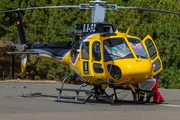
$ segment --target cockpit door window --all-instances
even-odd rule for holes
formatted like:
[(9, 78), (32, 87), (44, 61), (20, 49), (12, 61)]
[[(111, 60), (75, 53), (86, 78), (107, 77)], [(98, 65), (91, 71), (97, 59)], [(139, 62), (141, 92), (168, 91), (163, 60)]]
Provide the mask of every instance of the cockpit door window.
[(97, 61), (101, 61), (101, 53), (100, 46), (100, 42), (96, 41), (93, 43), (92, 50), (92, 54), (93, 60)]
[(90, 59), (91, 65), (93, 69), (92, 70), (93, 72), (92, 73), (95, 79), (98, 81), (100, 80), (103, 81), (106, 79), (104, 69), (104, 65), (102, 61), (103, 60), (102, 57), (102, 45), (101, 41), (97, 40), (97, 41), (95, 40), (92, 44), (92, 57)]
[(81, 57), (82, 59), (86, 59), (89, 60), (89, 42), (83, 42), (82, 44), (81, 53)]
[(163, 70), (162, 62), (159, 55), (157, 48), (152, 38), (148, 35), (149, 36), (146, 36), (143, 40), (143, 44), (145, 47), (146, 52), (147, 52), (150, 59), (153, 65), (154, 63), (156, 66), (154, 70), (152, 70), (152, 76), (154, 76)]

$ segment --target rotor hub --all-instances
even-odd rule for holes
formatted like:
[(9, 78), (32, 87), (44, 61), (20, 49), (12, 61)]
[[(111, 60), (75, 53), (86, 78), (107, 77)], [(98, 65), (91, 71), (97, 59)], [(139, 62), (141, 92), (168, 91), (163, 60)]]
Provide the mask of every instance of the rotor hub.
[(105, 6), (106, 5), (106, 1), (97, 0), (95, 1), (89, 1), (91, 6), (99, 5), (100, 6)]

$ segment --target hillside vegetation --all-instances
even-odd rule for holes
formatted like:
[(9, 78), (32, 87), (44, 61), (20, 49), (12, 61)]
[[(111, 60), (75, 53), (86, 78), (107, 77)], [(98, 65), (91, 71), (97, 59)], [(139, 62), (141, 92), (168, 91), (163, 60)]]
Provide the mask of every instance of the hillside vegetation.
[[(180, 16), (171, 14), (137, 10), (120, 10), (112, 11), (106, 11), (106, 16), (105, 23), (111, 23), (121, 32), (126, 32), (130, 26), (130, 33), (136, 35), (142, 39), (149, 34), (154, 40), (156, 44), (163, 62), (164, 70), (158, 74), (159, 80), (159, 86), (166, 88), (180, 88), (180, 40)], [(75, 28), (75, 24), (79, 22), (91, 22), (91, 11), (87, 10), (81, 10), (73, 8), (63, 8), (59, 9), (45, 9), (31, 10), (21, 11), (21, 13), (27, 41), (35, 43), (44, 43), (56, 41), (71, 41), (72, 39), (67, 36), (67, 31), (70, 29)], [(82, 3), (88, 3), (88, 0), (0, 0), (0, 11), (22, 8), (32, 7), (47, 6), (70, 5), (76, 5)], [(107, 4), (116, 4), (119, 6), (125, 6), (147, 8), (158, 9), (172, 11), (176, 12), (180, 12), (180, 0), (107, 0)], [(61, 80), (65, 77), (71, 73), (71, 69), (65, 66), (56, 64), (46, 60), (40, 59), (36, 69), (39, 74), (46, 74), (46, 76), (42, 76), (38, 75), (35, 76), (36, 79), (46, 79)], [(13, 12), (0, 14), (0, 40), (11, 40), (18, 44), (18, 38), (16, 22), (15, 14)], [(32, 61), (35, 61), (35, 58), (32, 57), (28, 58)], [(31, 62), (27, 64), (31, 65)]]

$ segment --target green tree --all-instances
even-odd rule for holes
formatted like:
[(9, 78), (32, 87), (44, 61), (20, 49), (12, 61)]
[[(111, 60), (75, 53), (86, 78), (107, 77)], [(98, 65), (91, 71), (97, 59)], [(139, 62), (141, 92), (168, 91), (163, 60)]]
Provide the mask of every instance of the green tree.
[[(120, 9), (115, 11), (111, 10), (106, 12), (105, 23), (111, 23), (121, 32), (126, 32), (130, 26), (130, 33), (135, 35), (143, 39), (146, 35), (150, 35), (154, 40), (159, 51), (159, 53), (163, 63), (164, 69), (161, 73), (158, 74), (159, 78), (159, 87), (170, 88), (180, 88), (180, 79), (179, 75), (180, 69), (180, 42), (179, 44), (180, 36), (180, 16), (172, 14), (138, 10)], [(52, 9), (43, 9), (29, 10), (21, 11), (21, 13), (25, 30), (27, 42), (40, 43), (44, 43), (56, 41), (73, 41), (67, 35), (68, 30), (75, 28), (75, 24), (79, 22), (91, 22), (91, 10), (82, 10), (74, 8), (54, 8)], [(70, 5), (77, 5), (81, 3), (87, 3), (90, 1), (84, 0), (31, 0), (5, 0), (0, 0), (0, 11), (22, 8), (32, 7), (47, 6)], [(180, 1), (178, 0), (125, 0), (107, 0), (107, 4), (116, 4), (119, 6), (125, 6), (145, 8), (159, 9), (177, 12), (180, 12)], [(15, 14), (12, 12), (8, 13), (4, 13), (0, 14), (0, 40), (6, 39), (11, 40), (18, 43), (18, 38), (16, 21)], [(64, 78), (64, 74), (70, 74), (70, 69), (65, 66), (59, 65), (46, 60), (41, 59), (38, 63), (37, 70), (40, 74), (47, 74), (47, 76), (43, 78), (42, 76), (36, 78), (45, 79), (52, 79), (61, 80)]]

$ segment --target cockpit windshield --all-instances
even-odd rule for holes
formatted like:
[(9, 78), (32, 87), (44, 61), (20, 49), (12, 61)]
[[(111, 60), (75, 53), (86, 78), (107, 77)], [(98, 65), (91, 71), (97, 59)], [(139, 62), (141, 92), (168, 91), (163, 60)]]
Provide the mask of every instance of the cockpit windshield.
[(107, 61), (124, 58), (134, 58), (134, 57), (124, 39), (125, 38), (113, 38), (105, 40), (104, 41), (104, 58), (105, 62)]
[(138, 58), (139, 58), (139, 57), (148, 59), (148, 56), (140, 40), (133, 38), (127, 38), (134, 52)]
[[(105, 62), (108, 61), (117, 59), (128, 58), (134, 58), (134, 57), (127, 44), (125, 40), (123, 39), (125, 38), (112, 38), (110, 39), (104, 40), (104, 58)], [(128, 40), (134, 52), (139, 59), (139, 57), (143, 58), (148, 59), (148, 56), (140, 40), (132, 38), (128, 38)]]

